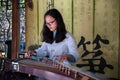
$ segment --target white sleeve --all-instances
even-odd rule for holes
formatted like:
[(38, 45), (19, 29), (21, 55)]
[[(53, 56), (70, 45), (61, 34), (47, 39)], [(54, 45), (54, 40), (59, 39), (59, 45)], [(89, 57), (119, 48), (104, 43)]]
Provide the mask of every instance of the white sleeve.
[(70, 34), (68, 37), (67, 43), (69, 52), (68, 54), (72, 55), (73, 56), (74, 56), (76, 62), (78, 60), (80, 56), (78, 52), (76, 43), (74, 37)]
[(37, 57), (42, 57), (42, 58), (48, 55), (46, 54), (48, 53), (47, 50), (47, 43), (43, 42), (40, 48), (39, 48), (35, 50), (37, 54)]

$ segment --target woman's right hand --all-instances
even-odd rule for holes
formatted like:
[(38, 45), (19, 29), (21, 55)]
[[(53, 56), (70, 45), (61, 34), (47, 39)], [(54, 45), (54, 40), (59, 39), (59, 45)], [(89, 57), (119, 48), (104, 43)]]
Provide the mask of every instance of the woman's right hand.
[(35, 55), (37, 54), (33, 51), (30, 50), (25, 53), (24, 54), (24, 58), (30, 58), (31, 55)]

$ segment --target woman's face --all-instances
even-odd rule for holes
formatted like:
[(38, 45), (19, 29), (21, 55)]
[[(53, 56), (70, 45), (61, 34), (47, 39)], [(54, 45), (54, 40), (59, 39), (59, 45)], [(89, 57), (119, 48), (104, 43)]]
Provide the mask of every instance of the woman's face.
[(53, 16), (48, 15), (45, 17), (46, 25), (50, 30), (51, 31), (55, 31), (57, 28), (57, 23), (55, 19), (56, 18), (51, 17)]

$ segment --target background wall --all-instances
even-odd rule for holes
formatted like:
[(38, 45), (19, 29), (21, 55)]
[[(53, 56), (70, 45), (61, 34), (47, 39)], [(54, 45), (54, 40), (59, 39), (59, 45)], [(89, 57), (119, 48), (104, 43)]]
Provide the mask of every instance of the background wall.
[[(32, 44), (41, 44), (40, 38), (40, 34), (42, 27), (43, 20), (43, 16), (46, 11), (51, 8), (56, 8), (61, 12), (63, 17), (68, 31), (70, 31), (74, 36), (76, 40), (79, 45), (78, 46), (79, 53), (81, 54), (81, 59), (74, 65), (94, 72), (96, 72), (100, 74), (104, 74), (105, 76), (118, 79), (120, 74), (120, 70), (117, 68), (120, 67), (119, 59), (120, 55), (119, 56), (120, 42), (120, 36), (119, 27), (120, 19), (119, 21), (120, 15), (120, 1), (118, 0), (58, 0), (33, 0), (33, 7), (32, 11), (27, 5), (26, 8), (26, 48)], [(92, 66), (91, 64), (92, 62)]]

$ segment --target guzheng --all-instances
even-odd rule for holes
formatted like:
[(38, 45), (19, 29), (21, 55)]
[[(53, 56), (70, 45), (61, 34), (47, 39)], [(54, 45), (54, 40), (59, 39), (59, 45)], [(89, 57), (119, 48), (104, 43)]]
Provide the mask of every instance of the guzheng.
[(12, 67), (14, 71), (17, 71), (22, 73), (26, 73), (37, 76), (43, 77), (47, 79), (48, 80), (56, 80), (54, 79), (61, 80), (110, 80), (105, 77), (101, 76), (100, 76), (91, 72), (84, 70), (80, 68), (78, 68), (74, 66), (66, 65), (57, 61), (54, 61), (48, 58), (44, 58), (43, 60), (39, 61), (34, 60), (30, 59), (19, 59), (15, 61), (12, 61)]

